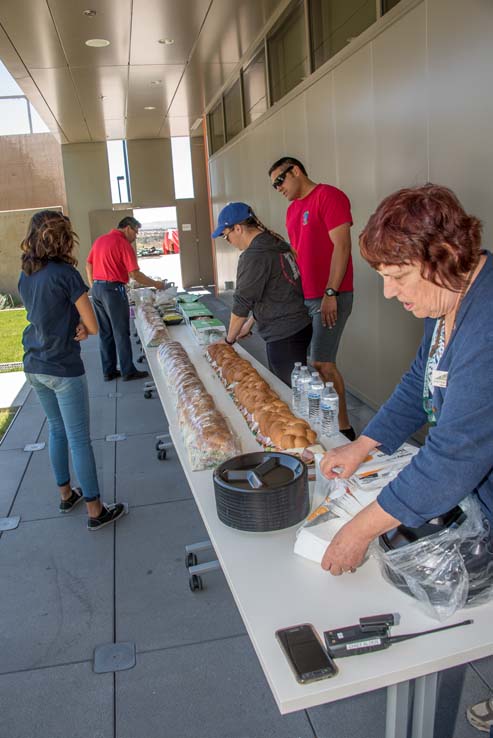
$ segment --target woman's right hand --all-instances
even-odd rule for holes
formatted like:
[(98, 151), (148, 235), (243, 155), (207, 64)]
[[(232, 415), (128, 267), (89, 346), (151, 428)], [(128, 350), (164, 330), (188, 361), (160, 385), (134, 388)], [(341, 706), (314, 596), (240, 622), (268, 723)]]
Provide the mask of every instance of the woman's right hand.
[(370, 451), (377, 447), (378, 443), (372, 439), (366, 436), (361, 436), (355, 441), (332, 449), (325, 453), (320, 464), (320, 469), (323, 475), (328, 479), (341, 478), (349, 478), (356, 470), (366, 457)]

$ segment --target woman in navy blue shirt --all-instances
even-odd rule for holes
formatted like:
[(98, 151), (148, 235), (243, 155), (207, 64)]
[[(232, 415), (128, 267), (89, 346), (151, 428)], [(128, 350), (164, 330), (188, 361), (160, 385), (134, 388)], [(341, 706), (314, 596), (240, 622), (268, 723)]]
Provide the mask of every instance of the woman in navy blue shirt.
[[(90, 439), (88, 390), (84, 367), (80, 354), (80, 342), (98, 331), (95, 315), (87, 294), (88, 289), (75, 267), (77, 262), (72, 253), (77, 241), (68, 218), (57, 211), (43, 210), (32, 217), (26, 237), (21, 244), (22, 254), (22, 270), (18, 287), (23, 302), (27, 310), (28, 325), (23, 334), (24, 355), (23, 360), (27, 379), (36, 392), (48, 419), (50, 459), (61, 498), (59, 509), (63, 513), (68, 513), (84, 498), (87, 508), (89, 530), (97, 530), (117, 520), (126, 510), (121, 502), (111, 506), (101, 503), (94, 456)], [(74, 466), (81, 488), (73, 488), (70, 483), (68, 448), (70, 446)]]
[(363, 257), (383, 277), (385, 298), (396, 298), (406, 311), (425, 319), (424, 336), (414, 361), (391, 396), (366, 427), (356, 442), (328, 451), (321, 463), (321, 471), (329, 478), (350, 477), (369, 452), (377, 447), (386, 453), (392, 453), (427, 421), (431, 425), (426, 441), (408, 465), (382, 489), (376, 501), (367, 506), (338, 532), (324, 554), (321, 566), (335, 575), (354, 570), (361, 562), (372, 539), (402, 524), (415, 528), (449, 511), (470, 493), (477, 497), (485, 518), (493, 529), (493, 456), (492, 452), (493, 414), (492, 380), (493, 376), (493, 255), (481, 249), (481, 222), (472, 215), (467, 214), (453, 192), (442, 186), (428, 184), (421, 187), (404, 189), (390, 195), (379, 205), (360, 236), (360, 249)]

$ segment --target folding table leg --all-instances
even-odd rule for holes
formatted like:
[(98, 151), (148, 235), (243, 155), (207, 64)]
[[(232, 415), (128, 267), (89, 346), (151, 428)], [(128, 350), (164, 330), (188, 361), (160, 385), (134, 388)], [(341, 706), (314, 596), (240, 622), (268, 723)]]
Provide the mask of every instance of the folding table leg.
[(409, 710), (409, 691), (410, 687), (409, 680), (395, 685), (389, 686), (387, 690), (386, 730), (385, 738), (407, 738), (408, 734)]

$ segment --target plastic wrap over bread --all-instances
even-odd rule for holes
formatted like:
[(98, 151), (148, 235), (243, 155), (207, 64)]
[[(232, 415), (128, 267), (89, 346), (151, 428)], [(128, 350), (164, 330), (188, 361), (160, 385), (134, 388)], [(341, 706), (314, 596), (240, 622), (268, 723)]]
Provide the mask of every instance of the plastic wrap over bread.
[(216, 407), (213, 398), (207, 391), (197, 374), (185, 350), (178, 342), (169, 341), (160, 347), (158, 357), (169, 387), (176, 400), (177, 413), (183, 439), (188, 453), (191, 466), (194, 471), (212, 468), (232, 457), (242, 453), (239, 441), (230, 428), (226, 420)]
[(136, 309), (136, 313), (141, 325), (141, 334), (144, 344), (148, 347), (154, 347), (159, 345), (164, 342), (169, 340), (169, 333), (157, 309), (148, 303), (141, 303)]
[(266, 447), (274, 447), (280, 450), (298, 451), (314, 444), (318, 438), (306, 420), (294, 415), (288, 404), (281, 400), (277, 394), (250, 363), (238, 355), (234, 348), (225, 344), (219, 343), (207, 347), (206, 355), (225, 385), (229, 390), (259, 442)]

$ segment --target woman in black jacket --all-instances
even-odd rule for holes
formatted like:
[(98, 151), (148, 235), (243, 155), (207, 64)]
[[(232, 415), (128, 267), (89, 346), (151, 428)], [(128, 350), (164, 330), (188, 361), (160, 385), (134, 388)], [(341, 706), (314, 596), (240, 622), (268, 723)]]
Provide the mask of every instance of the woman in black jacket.
[(236, 202), (227, 205), (219, 214), (217, 227), (212, 234), (213, 238), (222, 237), (241, 252), (238, 264), (236, 286), (232, 311), (226, 342), (230, 346), (237, 340), (249, 334), (255, 320), (260, 336), (265, 339), (269, 369), (289, 386), (294, 362), (307, 363), (307, 351), (312, 335), (311, 320), (304, 303), (299, 271), (291, 247), (278, 235), (265, 227), (246, 203)]

